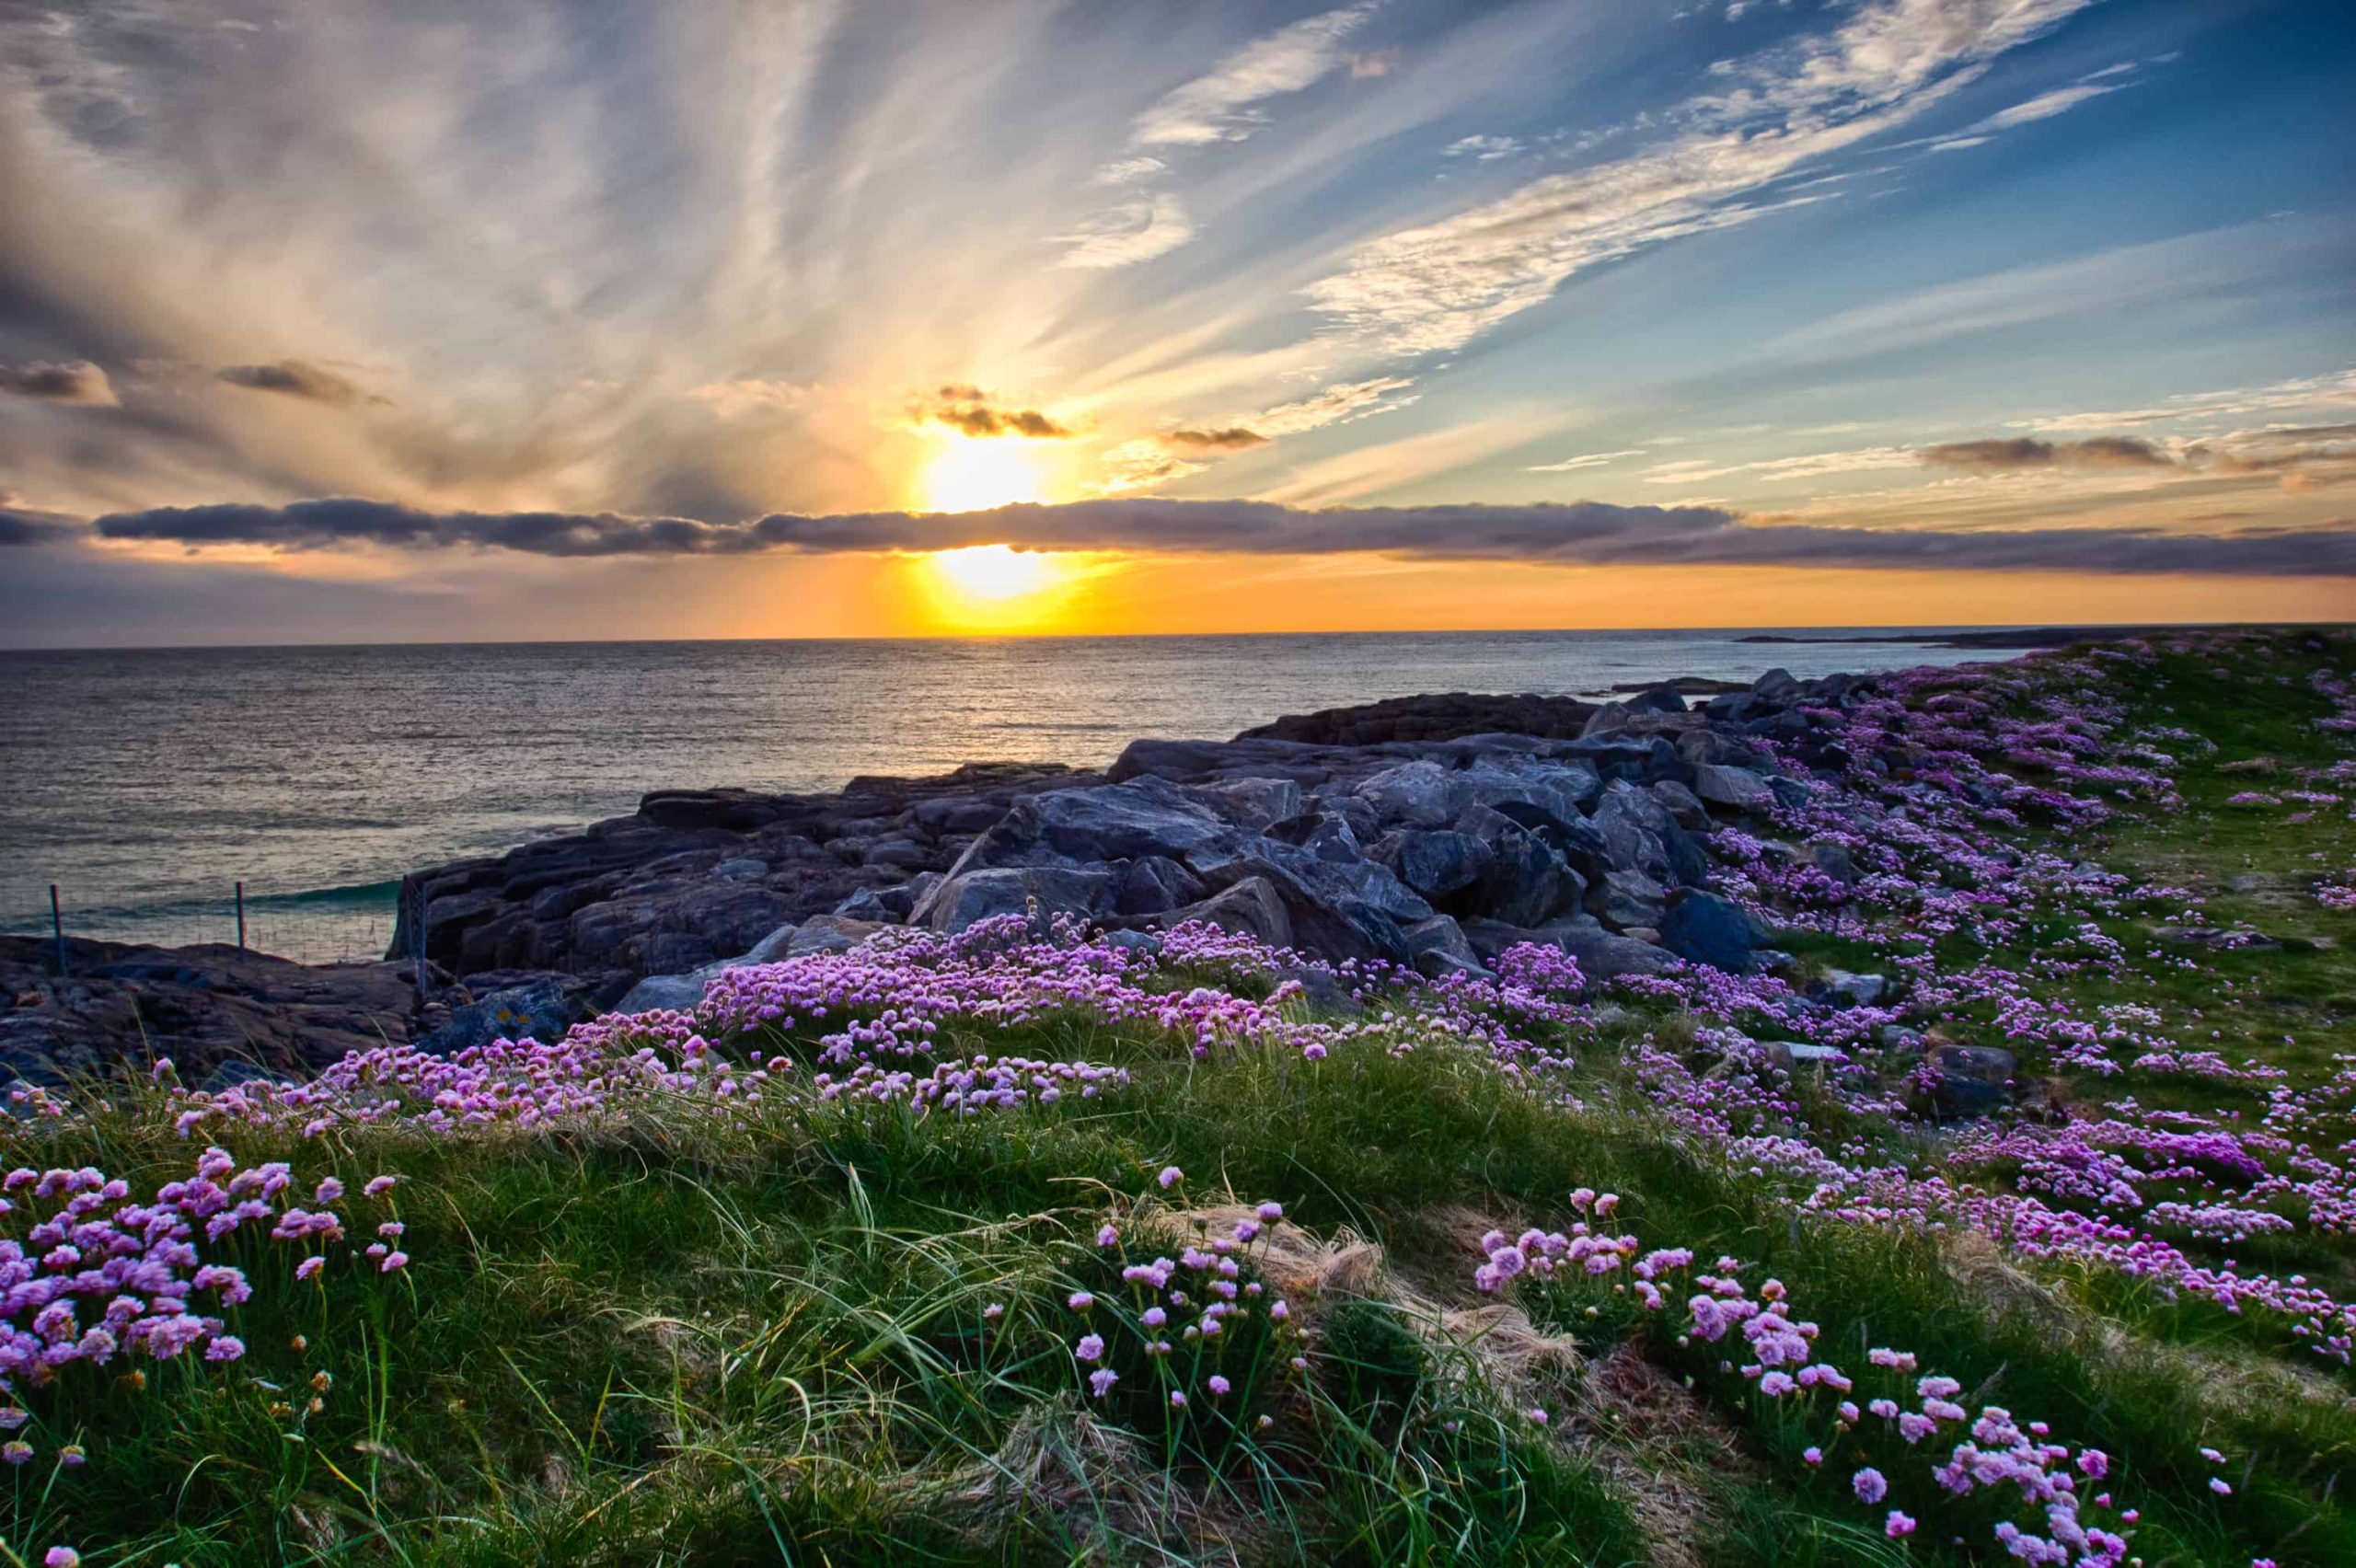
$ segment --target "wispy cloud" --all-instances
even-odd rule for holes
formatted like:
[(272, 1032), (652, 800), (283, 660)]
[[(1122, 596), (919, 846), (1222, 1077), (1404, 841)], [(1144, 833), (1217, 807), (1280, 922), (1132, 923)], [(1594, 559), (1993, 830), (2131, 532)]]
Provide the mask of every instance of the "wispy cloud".
[(1836, 31), (1732, 66), (1726, 89), (1692, 99), (1667, 117), (1682, 129), (1659, 144), (1623, 159), (1531, 181), (1507, 196), (1438, 222), (1393, 233), (1359, 249), (1345, 270), (1311, 285), (1312, 305), (1343, 326), (1392, 354), (1419, 354), (1456, 350), (1487, 329), (1549, 298), (1565, 281), (1584, 270), (1680, 236), (1747, 222), (1782, 204), (1769, 193), (1777, 180), (1818, 160), (1905, 123), (1977, 76), (1988, 61), (2056, 27), (2092, 0), (1892, 0), (1863, 8)]
[(2060, 443), (2027, 437), (1971, 441), (1934, 445), (1920, 452), (1922, 461), (1935, 467), (1999, 471), (2060, 467), (2095, 468), (2142, 468), (2169, 467), (2175, 459), (2146, 442), (2136, 438), (2103, 437)]
[(1366, 0), (1301, 20), (1249, 43), (1222, 59), (1210, 72), (1174, 89), (1134, 121), (1133, 141), (1139, 146), (1189, 146), (1243, 140), (1266, 121), (1258, 106), (1267, 99), (1301, 91), (1350, 61), (1344, 43), (1375, 13), (1378, 0)]
[(291, 359), (274, 363), (228, 366), (214, 372), (217, 381), (252, 390), (270, 392), (338, 407), (349, 407), (365, 403), (384, 404), (390, 400), (369, 392), (350, 378), (329, 369), (301, 360)]
[(1639, 447), (1609, 452), (1581, 455), (1549, 464), (1530, 466), (1524, 470), (1532, 473), (1567, 472), (1600, 467), (1622, 458), (1644, 455), (1647, 449)]
[(973, 437), (1017, 436), (1036, 439), (1069, 439), (1076, 432), (1038, 409), (1000, 405), (984, 389), (967, 385), (943, 385), (911, 409), (918, 421), (946, 425)]

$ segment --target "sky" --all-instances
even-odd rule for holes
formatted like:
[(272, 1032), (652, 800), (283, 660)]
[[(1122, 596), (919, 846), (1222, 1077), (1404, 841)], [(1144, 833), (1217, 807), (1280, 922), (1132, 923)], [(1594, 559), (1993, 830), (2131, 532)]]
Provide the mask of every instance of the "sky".
[(1336, 6), (1184, 0), (818, 0), (653, 5), (545, 0), (0, 0), (0, 646), (1359, 629), (2356, 619), (2356, 32), (2339, 0), (1360, 0)]

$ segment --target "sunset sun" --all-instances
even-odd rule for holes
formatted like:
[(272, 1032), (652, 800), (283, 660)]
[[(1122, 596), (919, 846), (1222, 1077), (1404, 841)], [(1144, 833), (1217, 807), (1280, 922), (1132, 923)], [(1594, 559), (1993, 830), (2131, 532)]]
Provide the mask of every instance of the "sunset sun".
[(1037, 502), (1045, 498), (1045, 475), (1022, 441), (959, 438), (948, 440), (923, 470), (921, 488), (924, 506), (930, 511), (951, 513), (983, 510), (1018, 502)]
[(987, 545), (939, 552), (929, 557), (929, 564), (959, 596), (970, 601), (1003, 601), (1034, 594), (1056, 584), (1060, 575), (1048, 557), (1038, 553), (1017, 551), (1004, 545)]

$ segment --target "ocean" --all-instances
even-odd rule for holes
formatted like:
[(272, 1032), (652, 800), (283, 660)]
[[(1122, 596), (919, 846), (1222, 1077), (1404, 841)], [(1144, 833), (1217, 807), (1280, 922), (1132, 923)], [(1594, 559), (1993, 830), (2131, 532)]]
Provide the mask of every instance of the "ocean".
[(1869, 642), (1755, 644), (1736, 631), (1283, 635), (1154, 638), (445, 645), (0, 652), (0, 932), (46, 933), (55, 883), (68, 934), (174, 944), (236, 940), (237, 883), (243, 883), (248, 944), (312, 963), (381, 954), (404, 870), (628, 813), (648, 789), (728, 786), (782, 791), (835, 789), (855, 774), (928, 774), (984, 758), (1103, 764), (1137, 735), (1223, 738), (1283, 714), (1422, 692), (1509, 690), (1598, 697), (1617, 684), (1686, 674), (1747, 680), (1777, 664), (1801, 675), (2009, 657), (2004, 651)]

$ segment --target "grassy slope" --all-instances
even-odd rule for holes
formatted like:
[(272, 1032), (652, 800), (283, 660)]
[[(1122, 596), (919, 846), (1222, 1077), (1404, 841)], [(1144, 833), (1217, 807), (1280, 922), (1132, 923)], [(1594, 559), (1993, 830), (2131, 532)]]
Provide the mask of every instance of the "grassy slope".
[[(1676, 1363), (1635, 1390), (1541, 1366), (1518, 1390), (1567, 1413), (1545, 1433), (1493, 1414), (1470, 1363), (1383, 1309), (1312, 1303), (1325, 1354), (1262, 1447), (1174, 1455), (1174, 1483), (1078, 1415), (1061, 1300), (1108, 1205), (1176, 1162), (1201, 1190), (1281, 1200), (1312, 1233), (1349, 1228), (1385, 1248), (1389, 1280), (1438, 1303), (1471, 1304), (1464, 1239), (1486, 1223), (1565, 1225), (1573, 1187), (1616, 1189), (1646, 1240), (1738, 1252), (1790, 1283), (1833, 1345), (1894, 1344), (2118, 1458), (2115, 1486), (2145, 1508), (2137, 1551), (2149, 1562), (2356, 1562), (2356, 1525), (2334, 1496), (2356, 1442), (2345, 1383), (2270, 1353), (2223, 1314), (2167, 1307), (2108, 1279), (2029, 1279), (1934, 1239), (1797, 1228), (1757, 1187), (1637, 1112), (1553, 1107), (1463, 1055), (1343, 1046), (1322, 1064), (1244, 1055), (1203, 1067), (1141, 1037), (1045, 1025), (965, 1045), (1127, 1064), (1136, 1080), (1117, 1096), (951, 1124), (892, 1111), (781, 1113), (749, 1133), (653, 1118), (627, 1133), (462, 1141), (358, 1131), (314, 1143), (230, 1142), (241, 1159), (291, 1158), (304, 1180), (398, 1169), (411, 1268), (370, 1290), (262, 1290), (239, 1320), (252, 1380), (167, 1363), (95, 1410), (91, 1463), (51, 1485), (19, 1471), (6, 1541), (33, 1559), (49, 1539), (139, 1541), (120, 1562), (810, 1562), (1306, 1558), (1321, 1562), (1866, 1562), (1900, 1560), (1844, 1494), (1844, 1476), (1796, 1464), (1800, 1436), (1683, 1389)], [(2215, 769), (2241, 755), (2328, 761), (2306, 688), (2212, 677), (2199, 660), (2172, 660), (2143, 699), (2223, 748), (2185, 774), (2186, 815), (2119, 825), (2103, 858), (2189, 885), (2305, 874), (2311, 851), (2347, 866), (2356, 830), (2336, 817), (2297, 836), (2219, 803), (2254, 780)], [(2356, 921), (2271, 882), (2216, 895), (2211, 909), (2300, 940), (2280, 951), (2154, 962), (2123, 995), (2206, 1015), (2227, 1055), (2260, 1055), (2304, 1076), (2325, 1070), (2356, 993)], [(100, 1165), (141, 1186), (184, 1171), (189, 1149), (134, 1110), (81, 1129), (19, 1133), (15, 1160)], [(1560, 1320), (1600, 1366), (1627, 1327), (1564, 1297)], [(2248, 1460), (2233, 1497), (2210, 1495), (2193, 1440)], [(2110, 1082), (2073, 1090), (2224, 1104), (2236, 1090)], [(1576, 1042), (1594, 1085), (1625, 1087), (1611, 1037)], [(1028, 1507), (1007, 1501), (1006, 1467), (1049, 1478)], [(2346, 1250), (2325, 1246), (2307, 1267), (2346, 1275)], [(316, 1373), (332, 1378), (320, 1412), (300, 1412)], [(2130, 951), (2184, 957), (2142, 931)]]

